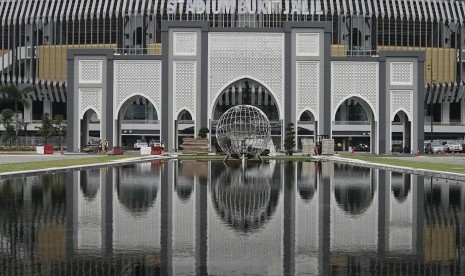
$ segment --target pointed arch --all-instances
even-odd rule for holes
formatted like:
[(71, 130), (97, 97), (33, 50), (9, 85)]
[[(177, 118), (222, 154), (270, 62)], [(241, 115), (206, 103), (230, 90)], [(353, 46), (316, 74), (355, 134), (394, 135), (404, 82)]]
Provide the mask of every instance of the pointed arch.
[(123, 107), (133, 100), (134, 100), (138, 98), (143, 98), (147, 100), (152, 104), (156, 112), (157, 116), (157, 117), (161, 114), (157, 107), (156, 103), (151, 99), (139, 93), (134, 93), (132, 94), (127, 96), (122, 100), (120, 105), (115, 107), (115, 115), (117, 116), (120, 112)]
[(411, 117), (408, 111), (404, 108), (399, 108), (395, 110), (391, 115), (391, 121), (394, 121), (396, 115), (400, 112), (401, 112), (405, 113), (407, 120), (408, 121), (412, 120), (410, 119)]
[[(181, 120), (193, 120), (193, 115), (194, 113), (189, 110), (190, 109), (184, 108), (178, 113), (176, 117), (178, 121)], [(186, 116), (188, 117), (183, 117)]]
[(371, 104), (369, 100), (362, 96), (361, 95), (351, 94), (341, 100), (335, 105), (332, 106), (336, 107), (332, 110), (332, 121), (335, 121), (337, 111), (342, 104), (346, 101), (350, 99), (355, 99), (359, 100), (358, 103), (360, 103), (367, 113), (370, 112), (373, 116), (374, 121), (378, 121), (378, 114), (375, 113), (376, 108)]
[[(276, 106), (278, 113), (279, 120), (284, 118), (283, 112), (283, 108), (281, 105), (280, 100), (277, 96), (276, 92), (274, 91), (267, 85), (262, 81), (254, 77), (248, 75), (244, 75), (237, 78), (233, 79), (229, 81), (224, 85), (223, 85), (219, 91), (215, 91), (215, 95), (210, 97), (209, 118), (213, 120), (215, 109), (221, 95), (223, 95), (226, 89), (243, 81), (243, 82), (250, 81), (255, 83), (264, 88), (272, 98)], [(212, 91), (209, 92), (212, 93)]]
[(92, 111), (96, 114), (98, 119), (101, 120), (99, 113), (98, 113), (94, 107), (88, 107), (85, 111), (84, 110), (80, 116), (80, 120), (83, 120), (86, 113), (90, 111)]
[(301, 117), (305, 115), (305, 114), (309, 114), (309, 115), (313, 120), (314, 123), (316, 120), (315, 112), (312, 109), (308, 108), (309, 109), (302, 110), (299, 114), (297, 118), (298, 118), (298, 121), (306, 121), (304, 120), (300, 120), (303, 118)]

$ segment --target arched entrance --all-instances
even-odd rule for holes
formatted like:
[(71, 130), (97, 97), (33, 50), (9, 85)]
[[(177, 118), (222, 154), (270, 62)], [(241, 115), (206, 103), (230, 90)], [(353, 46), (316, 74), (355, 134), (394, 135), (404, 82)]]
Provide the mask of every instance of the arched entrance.
[(373, 110), (367, 102), (361, 98), (353, 96), (341, 102), (334, 116), (332, 128), (332, 136), (335, 141), (335, 145), (341, 144), (342, 150), (348, 151), (351, 147), (356, 151), (363, 151), (373, 153), (377, 153), (377, 124)]
[(280, 118), (280, 112), (276, 100), (269, 90), (263, 85), (251, 79), (245, 78), (233, 83), (224, 89), (222, 93), (217, 98), (212, 108), (212, 112), (210, 130), (212, 136), (211, 141), (211, 146), (216, 148), (216, 124), (222, 114), (234, 106), (243, 104), (255, 106), (263, 111), (269, 120), (271, 125), (271, 135), (273, 144), (278, 150), (281, 148), (283, 131), (283, 124)]
[(317, 130), (315, 117), (311, 111), (307, 110), (303, 111), (298, 119), (297, 124), (297, 147), (299, 151), (302, 150), (302, 139), (309, 139), (315, 142), (315, 136), (317, 135), (316, 130)]
[(115, 142), (117, 146), (121, 146), (132, 149), (134, 144), (137, 140), (142, 140), (147, 142), (147, 146), (150, 141), (156, 142), (160, 142), (160, 123), (158, 119), (158, 113), (153, 103), (143, 96), (137, 95), (126, 100), (117, 113), (116, 122), (116, 133)]
[(394, 116), (391, 120), (391, 151), (396, 152), (411, 153), (412, 149), (412, 142), (411, 135), (412, 131), (411, 127), (412, 125), (410, 120), (406, 112), (400, 109)]
[(183, 138), (195, 138), (196, 133), (195, 132), (195, 122), (193, 119), (192, 114), (187, 110), (185, 109), (180, 112), (179, 113), (176, 119), (175, 124), (175, 148), (179, 150), (181, 145), (183, 144)]
[(91, 147), (89, 146), (97, 147), (100, 139), (101, 139), (101, 123), (100, 119), (98, 115), (94, 109), (90, 108), (83, 115), (80, 121), (80, 149), (83, 150)]

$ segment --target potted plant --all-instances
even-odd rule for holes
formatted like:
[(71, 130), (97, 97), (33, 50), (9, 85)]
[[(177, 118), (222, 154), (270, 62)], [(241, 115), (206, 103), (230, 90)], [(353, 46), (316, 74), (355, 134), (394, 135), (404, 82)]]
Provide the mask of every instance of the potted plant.
[(205, 127), (203, 127), (199, 129), (199, 131), (198, 136), (202, 138), (206, 138), (208, 133), (209, 133), (209, 129)]
[(38, 134), (44, 137), (45, 142), (44, 145), (44, 153), (47, 154), (53, 154), (54, 149), (53, 145), (48, 145), (48, 139), (49, 139), (54, 135), (55, 131), (55, 129), (53, 125), (53, 121), (51, 120), (49, 115), (48, 113), (44, 113), (42, 119), (42, 125), (35, 128), (38, 130)]

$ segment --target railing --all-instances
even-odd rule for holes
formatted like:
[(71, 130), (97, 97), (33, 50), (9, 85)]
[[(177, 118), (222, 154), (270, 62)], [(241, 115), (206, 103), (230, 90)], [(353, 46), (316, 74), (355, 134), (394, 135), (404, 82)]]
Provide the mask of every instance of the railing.
[(338, 125), (370, 125), (370, 122), (366, 121), (336, 121), (334, 122), (333, 123), (333, 124)]
[(123, 119), (122, 124), (158, 124), (161, 122), (158, 120), (124, 120)]

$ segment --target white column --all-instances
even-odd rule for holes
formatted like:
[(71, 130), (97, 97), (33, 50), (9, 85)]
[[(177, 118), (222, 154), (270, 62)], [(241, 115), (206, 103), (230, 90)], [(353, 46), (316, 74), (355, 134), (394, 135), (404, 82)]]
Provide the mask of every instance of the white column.
[(27, 100), (28, 104), (29, 102), (29, 108), (25, 108), (24, 111), (24, 121), (31, 121), (32, 119), (32, 100), (28, 99)]
[(442, 104), (442, 117), (441, 119), (442, 123), (447, 124), (450, 122), (450, 102), (446, 101), (445, 100)]
[(50, 100), (44, 98), (43, 100), (44, 114), (47, 113), (50, 115), (50, 118), (53, 118), (52, 109), (52, 105)]
[(460, 101), (461, 105), (461, 120), (462, 124), (465, 123), (465, 101), (463, 100)]

